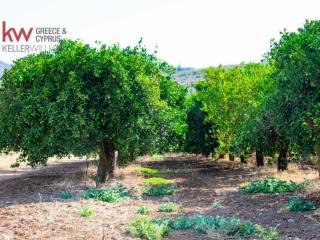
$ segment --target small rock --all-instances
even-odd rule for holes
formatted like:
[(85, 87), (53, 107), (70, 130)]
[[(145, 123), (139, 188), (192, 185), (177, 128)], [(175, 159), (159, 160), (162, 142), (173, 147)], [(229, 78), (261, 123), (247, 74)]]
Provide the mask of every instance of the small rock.
[(293, 223), (294, 221), (294, 219), (290, 219), (292, 218), (288, 219), (289, 224), (290, 223)]

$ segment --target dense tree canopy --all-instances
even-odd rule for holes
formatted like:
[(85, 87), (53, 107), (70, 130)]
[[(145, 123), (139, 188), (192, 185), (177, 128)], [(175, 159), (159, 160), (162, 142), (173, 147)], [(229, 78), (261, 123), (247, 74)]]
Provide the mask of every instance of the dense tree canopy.
[(207, 120), (207, 113), (204, 109), (204, 103), (203, 94), (206, 87), (206, 81), (198, 81), (194, 86), (196, 91), (190, 94), (187, 99), (187, 121), (188, 129), (187, 127), (185, 146), (184, 150), (191, 153), (202, 154), (208, 157), (214, 150), (217, 145), (217, 140), (212, 133), (214, 128), (213, 124)]
[(271, 49), (269, 53), (269, 60), (274, 66), (273, 78), (276, 82), (276, 90), (278, 94), (276, 95), (278, 105), (284, 109), (286, 114), (285, 118), (288, 123), (286, 133), (288, 139), (292, 148), (304, 152), (313, 153), (320, 142), (319, 128), (320, 90), (319, 82), (320, 76), (320, 53), (319, 49), (320, 43), (320, 21), (306, 21), (303, 27), (299, 28), (297, 32), (289, 32), (285, 31), (281, 33), (281, 39), (278, 41), (273, 41), (271, 45)]
[(204, 100), (204, 108), (208, 114), (207, 121), (214, 122), (214, 128), (212, 130), (214, 137), (218, 139), (219, 146), (219, 150), (223, 152), (235, 151), (231, 147), (232, 141), (238, 132), (238, 130), (246, 119), (248, 119), (249, 114), (257, 105), (257, 101), (260, 93), (259, 89), (264, 82), (265, 77), (269, 71), (269, 66), (265, 64), (258, 64), (252, 63), (250, 64), (240, 64), (242, 65), (227, 68), (220, 66), (216, 68), (210, 67), (205, 70), (206, 87), (203, 92)]
[[(156, 148), (157, 143), (164, 141), (166, 137), (172, 135), (175, 130), (171, 125), (175, 125), (180, 116), (175, 116), (175, 107), (183, 102), (184, 93), (175, 101), (161, 96), (165, 91), (168, 97), (170, 91), (160, 86), (166, 80), (168, 86), (171, 80), (167, 79), (172, 69), (169, 65), (157, 59), (154, 54), (150, 54), (141, 46), (122, 48), (117, 45), (107, 46), (103, 45), (98, 49), (77, 41), (64, 40), (52, 51), (30, 56), (17, 60), (10, 69), (3, 74), (0, 92), (0, 149), (8, 151), (18, 151), (22, 153), (19, 161), (25, 161), (30, 165), (45, 164), (48, 158), (52, 156), (64, 156), (69, 154), (84, 155), (95, 152), (100, 148), (99, 181), (105, 181), (107, 168), (111, 174), (114, 167), (114, 150), (147, 151), (151, 148)], [(154, 140), (159, 132), (163, 138)], [(170, 115), (170, 120), (165, 119), (169, 111)]]
[(256, 153), (262, 160), (259, 164), (263, 165), (263, 155), (272, 155), (279, 152), (279, 169), (286, 169), (285, 161), (289, 152), (305, 155), (317, 153), (320, 165), (320, 67), (320, 21), (307, 21), (297, 32), (282, 32), (279, 41), (273, 41), (264, 63), (253, 63), (224, 67), (209, 67), (204, 70), (205, 80), (199, 81), (194, 85), (195, 91), (189, 94), (186, 89), (171, 79), (173, 68), (157, 58), (155, 54), (150, 54), (141, 46), (122, 48), (116, 45), (95, 48), (77, 41), (64, 40), (52, 51), (28, 56), (16, 61), (10, 69), (3, 74), (0, 90), (0, 149), (4, 151), (17, 151), (21, 153), (19, 161), (25, 161), (32, 166), (45, 163), (50, 156), (83, 155), (100, 152), (100, 163), (98, 173), (99, 181), (104, 181), (108, 170), (111, 176), (114, 168), (114, 151), (119, 150), (120, 161), (133, 160), (137, 155), (158, 152), (183, 151), (208, 155), (213, 151), (241, 155)]

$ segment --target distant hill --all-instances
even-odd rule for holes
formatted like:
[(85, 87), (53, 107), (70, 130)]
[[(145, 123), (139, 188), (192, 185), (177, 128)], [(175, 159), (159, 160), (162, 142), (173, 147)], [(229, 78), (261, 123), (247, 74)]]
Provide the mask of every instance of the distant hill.
[[(173, 74), (173, 79), (179, 83), (180, 84), (186, 87), (190, 90), (193, 91), (194, 89), (192, 86), (192, 84), (196, 82), (198, 80), (204, 80), (204, 78), (203, 69), (201, 68), (181, 67), (180, 66), (176, 68), (176, 72), (177, 73)], [(235, 64), (230, 64), (228, 65), (222, 65), (222, 67), (224, 67), (226, 69), (236, 66)]]
[(192, 88), (192, 84), (196, 82), (196, 81), (200, 79), (204, 79), (202, 69), (190, 68), (177, 67), (176, 69), (176, 73), (173, 75), (173, 79), (179, 83), (180, 84), (188, 88)]
[(4, 62), (0, 61), (0, 77), (1, 77), (5, 69), (9, 68), (10, 66), (10, 65)]

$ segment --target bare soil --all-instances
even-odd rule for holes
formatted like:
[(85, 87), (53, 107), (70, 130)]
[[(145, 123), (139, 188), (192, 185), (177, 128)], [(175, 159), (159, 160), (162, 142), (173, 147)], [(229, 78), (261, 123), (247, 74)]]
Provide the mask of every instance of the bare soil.
[[(93, 161), (64, 161), (60, 163), (53, 162), (47, 167), (35, 170), (27, 168), (23, 171), (12, 170), (2, 162), (0, 169), (0, 240), (11, 239), (132, 239), (126, 232), (127, 223), (136, 215), (139, 206), (147, 206), (152, 209), (152, 217), (160, 214), (156, 211), (160, 203), (166, 201), (176, 202), (184, 208), (185, 213), (200, 213), (213, 215), (234, 216), (245, 220), (249, 220), (267, 227), (276, 227), (280, 233), (280, 239), (320, 239), (320, 211), (296, 212), (289, 212), (282, 207), (290, 196), (305, 194), (319, 202), (320, 190), (317, 172), (308, 167), (302, 167), (291, 164), (288, 171), (278, 174), (274, 167), (266, 167), (258, 169), (251, 164), (243, 165), (237, 161), (233, 162), (221, 159), (216, 161), (195, 156), (171, 155), (162, 160), (154, 160), (149, 157), (142, 158), (126, 167), (117, 170), (116, 178), (106, 184), (116, 181), (122, 183), (130, 189), (139, 189), (143, 184), (143, 180), (145, 176), (136, 172), (136, 167), (141, 166), (162, 170), (160, 177), (169, 178), (183, 187), (175, 195), (163, 197), (151, 197), (139, 196), (116, 203), (110, 203), (82, 199), (82, 192), (85, 188), (95, 186), (94, 177), (96, 167)], [(241, 194), (236, 191), (239, 186), (251, 179), (260, 178), (266, 175), (275, 175), (282, 179), (300, 182), (308, 180), (311, 184), (304, 192), (272, 194)], [(214, 231), (206, 235), (196, 234), (192, 230), (186, 231), (173, 231), (166, 239), (184, 240), (189, 239), (232, 239)], [(87, 205), (94, 209), (95, 213), (88, 217), (80, 217), (79, 210), (82, 205)], [(63, 200), (58, 198), (59, 191), (71, 191), (75, 196), (70, 200)], [(213, 209), (212, 202), (220, 200), (223, 207)]]

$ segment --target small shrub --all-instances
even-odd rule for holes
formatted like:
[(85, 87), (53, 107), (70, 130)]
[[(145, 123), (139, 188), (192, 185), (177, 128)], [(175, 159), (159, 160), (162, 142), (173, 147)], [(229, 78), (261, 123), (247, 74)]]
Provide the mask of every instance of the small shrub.
[(167, 214), (162, 214), (164, 215), (156, 217), (152, 219), (151, 218), (152, 223), (157, 224), (159, 225), (164, 224), (168, 225), (171, 220), (168, 216)]
[(170, 180), (164, 178), (158, 177), (153, 177), (145, 179), (144, 180), (145, 183), (154, 184), (165, 184), (170, 182)]
[(145, 167), (140, 167), (135, 170), (140, 173), (151, 174), (160, 174), (160, 171), (159, 170)]
[(222, 206), (222, 205), (221, 201), (217, 200), (216, 200), (212, 203), (212, 207), (215, 208), (221, 208)]
[(262, 240), (274, 240), (278, 239), (279, 235), (278, 231), (276, 229), (271, 227), (267, 229), (260, 225), (256, 225), (256, 231), (258, 235), (261, 239)]
[(154, 223), (151, 218), (150, 218), (146, 216), (143, 215), (135, 217), (129, 224), (128, 227), (128, 231), (130, 235), (134, 237), (145, 238), (149, 240), (161, 240), (163, 236), (167, 235), (169, 233), (169, 229), (168, 224), (164, 223), (158, 224)]
[(120, 201), (124, 198), (129, 197), (128, 189), (119, 183), (114, 185), (108, 186), (104, 188), (99, 189), (93, 188), (86, 189), (83, 194), (84, 199), (93, 199), (100, 200), (106, 202), (116, 202)]
[(192, 217), (191, 219), (190, 216), (185, 215), (181, 214), (179, 214), (175, 219), (169, 222), (169, 226), (173, 229), (178, 230), (183, 230), (191, 228), (193, 225)]
[(311, 201), (306, 199), (305, 196), (301, 195), (303, 196), (297, 196), (291, 197), (290, 196), (289, 201), (283, 206), (287, 209), (294, 212), (300, 211), (304, 211), (315, 210), (316, 208), (315, 204)]
[[(278, 232), (273, 228), (269, 228), (267, 229), (260, 225), (256, 225), (250, 221), (246, 221), (231, 217), (227, 218), (220, 216), (214, 216), (198, 214), (188, 215), (179, 214), (176, 218), (171, 219), (166, 215), (152, 219), (148, 218), (145, 216), (140, 216), (140, 218), (135, 218), (129, 225), (129, 231), (132, 236), (150, 239), (161, 239), (165, 235), (169, 233), (170, 229), (181, 230), (192, 229), (198, 233), (206, 234), (211, 231), (222, 231), (230, 236), (247, 237), (254, 234), (258, 235), (263, 240), (276, 240), (278, 236)], [(156, 225), (162, 229), (161, 234), (157, 233), (157, 228), (153, 225)], [(152, 232), (157, 234), (147, 236), (146, 232)]]
[(149, 196), (160, 196), (171, 195), (175, 193), (178, 190), (179, 186), (175, 184), (161, 184), (157, 185), (151, 185), (145, 186), (143, 190), (143, 194)]
[(94, 213), (93, 209), (92, 209), (88, 206), (84, 205), (86, 206), (82, 206), (80, 209), (80, 216), (82, 217), (86, 217), (90, 216)]
[(58, 197), (62, 199), (70, 199), (74, 196), (73, 195), (70, 191), (63, 191), (59, 193)]
[(198, 233), (206, 233), (212, 230), (217, 230), (226, 232), (229, 236), (236, 236), (245, 237), (250, 235), (256, 232), (256, 228), (254, 224), (250, 221), (246, 221), (235, 218), (227, 218), (219, 216), (213, 216), (207, 215), (196, 214), (188, 216), (182, 215), (178, 216), (169, 223), (169, 226), (174, 229), (180, 230), (187, 229), (191, 228)]
[(148, 214), (150, 211), (150, 209), (149, 208), (144, 206), (140, 206), (138, 209), (138, 213), (142, 215)]
[(239, 192), (244, 193), (272, 193), (287, 192), (291, 192), (302, 189), (305, 185), (303, 184), (296, 183), (292, 181), (283, 181), (276, 178), (272, 176), (267, 176), (262, 180), (255, 180), (251, 181), (244, 186), (240, 187), (239, 188)]
[(178, 210), (179, 208), (179, 206), (174, 203), (161, 203), (158, 210), (160, 211), (158, 212), (174, 212)]

